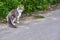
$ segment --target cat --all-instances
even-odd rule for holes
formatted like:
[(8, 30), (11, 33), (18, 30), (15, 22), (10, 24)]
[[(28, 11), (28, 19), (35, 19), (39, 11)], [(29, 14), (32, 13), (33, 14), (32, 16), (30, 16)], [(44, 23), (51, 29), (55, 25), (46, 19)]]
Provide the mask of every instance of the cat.
[(15, 9), (12, 9), (8, 14), (6, 18), (7, 18), (7, 22), (9, 23), (9, 26), (11, 26), (15, 28), (16, 28), (16, 23), (15, 22), (19, 23), (19, 18), (20, 18), (22, 13), (24, 9), (23, 7), (17, 7), (16, 11)]

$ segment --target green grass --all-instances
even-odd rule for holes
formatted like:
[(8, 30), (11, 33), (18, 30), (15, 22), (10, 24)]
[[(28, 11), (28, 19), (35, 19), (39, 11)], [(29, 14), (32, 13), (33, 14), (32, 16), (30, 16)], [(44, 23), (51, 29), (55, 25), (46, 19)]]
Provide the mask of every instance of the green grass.
[[(18, 5), (23, 5), (24, 7), (24, 13), (29, 13), (29, 15), (31, 11), (32, 12), (43, 10), (49, 9), (49, 5), (53, 4), (60, 3), (60, 0), (31, 0), (33, 1), (29, 0), (0, 0), (0, 18), (6, 19), (5, 18), (6, 16), (10, 10), (15, 9), (16, 9)], [(36, 18), (45, 18), (43, 16), (39, 15), (37, 15)]]
[(35, 18), (46, 18), (44, 16), (40, 15), (36, 15)]

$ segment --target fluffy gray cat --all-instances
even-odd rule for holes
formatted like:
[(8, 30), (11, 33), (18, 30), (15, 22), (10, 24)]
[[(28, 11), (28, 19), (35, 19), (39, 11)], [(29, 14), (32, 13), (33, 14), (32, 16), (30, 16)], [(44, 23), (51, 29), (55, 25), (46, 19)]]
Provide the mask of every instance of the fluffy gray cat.
[(19, 18), (20, 18), (22, 13), (24, 9), (23, 7), (17, 7), (16, 11), (15, 9), (13, 9), (9, 12), (7, 16), (7, 20), (9, 24), (9, 26), (11, 26), (15, 28), (16, 28), (16, 23), (15, 22), (19, 23)]

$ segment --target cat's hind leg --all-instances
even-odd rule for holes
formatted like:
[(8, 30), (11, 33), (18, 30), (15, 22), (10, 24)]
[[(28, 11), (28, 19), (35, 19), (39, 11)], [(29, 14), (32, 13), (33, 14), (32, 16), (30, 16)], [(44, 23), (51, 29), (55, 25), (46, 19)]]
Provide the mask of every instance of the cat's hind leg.
[(9, 25), (10, 26), (16, 28), (16, 24), (14, 23), (15, 19), (16, 18), (9, 17), (9, 23), (8, 21)]

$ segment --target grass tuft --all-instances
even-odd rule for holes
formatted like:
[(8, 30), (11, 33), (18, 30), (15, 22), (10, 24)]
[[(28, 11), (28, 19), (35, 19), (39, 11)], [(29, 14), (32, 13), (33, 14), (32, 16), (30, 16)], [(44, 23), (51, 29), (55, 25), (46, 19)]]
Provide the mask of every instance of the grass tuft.
[(36, 15), (35, 18), (46, 18), (44, 16), (40, 15)]

